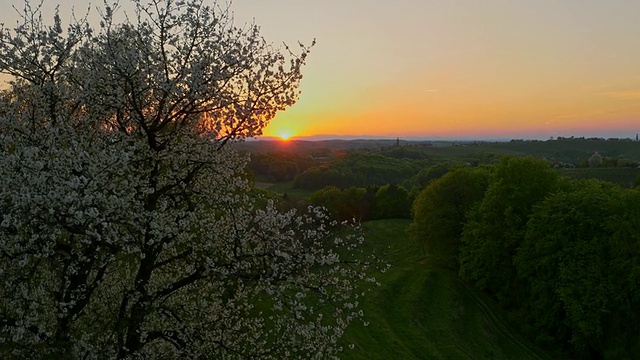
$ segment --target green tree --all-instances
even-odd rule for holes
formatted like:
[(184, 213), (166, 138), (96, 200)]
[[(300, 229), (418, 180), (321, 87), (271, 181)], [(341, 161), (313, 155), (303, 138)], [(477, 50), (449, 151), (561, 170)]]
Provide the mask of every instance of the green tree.
[(362, 188), (352, 187), (342, 190), (334, 186), (328, 186), (313, 193), (310, 197), (310, 202), (316, 205), (325, 207), (334, 218), (341, 221), (352, 220), (362, 221), (370, 219), (375, 199), (368, 189)]
[(351, 169), (340, 164), (321, 164), (321, 165), (308, 168), (303, 172), (295, 177), (292, 187), (313, 190), (319, 190), (328, 186), (335, 186), (341, 188), (345, 188), (356, 185), (363, 182)]
[(342, 200), (344, 204), (345, 212), (348, 216), (344, 220), (355, 219), (358, 221), (365, 221), (371, 219), (372, 217), (375, 200), (375, 196), (369, 189), (356, 187), (351, 187), (342, 191)]
[(603, 157), (597, 152), (596, 152), (588, 159), (588, 163), (590, 167), (599, 167), (603, 165), (603, 161), (604, 161)]
[[(613, 233), (611, 226), (614, 219), (618, 221), (622, 218), (618, 204), (624, 199), (622, 190), (608, 183), (591, 180), (575, 182), (571, 190), (557, 193), (540, 203), (536, 208), (529, 222), (525, 238), (514, 260), (519, 280), (528, 287), (528, 299), (522, 314), (526, 314), (539, 343), (551, 348), (565, 348), (573, 357), (586, 358), (601, 358), (604, 354), (607, 333), (613, 329), (608, 328), (607, 319), (612, 313), (629, 312), (618, 307), (625, 304), (618, 301), (621, 291), (626, 292), (619, 280), (626, 278), (626, 274), (617, 272), (623, 269), (612, 265), (612, 251), (610, 238)], [(639, 237), (635, 229), (633, 238)], [(616, 227), (627, 225), (618, 223)]]
[(405, 188), (389, 184), (380, 187), (375, 194), (374, 218), (378, 219), (399, 218), (409, 218), (411, 205), (409, 202), (409, 194)]
[(457, 168), (438, 179), (431, 182), (418, 196), (413, 204), (412, 213), (413, 220), (409, 228), (409, 233), (412, 239), (420, 245), (430, 262), (436, 265), (456, 270), (459, 268), (459, 257), (460, 239), (468, 211), (478, 202), (482, 200), (489, 183), (490, 173), (487, 168)]
[(420, 191), (427, 185), (432, 181), (442, 177), (455, 165), (449, 162), (442, 162), (434, 165), (423, 169), (418, 173), (410, 178), (403, 181), (401, 185), (408, 189), (412, 189), (414, 187), (418, 187)]
[(559, 176), (544, 160), (528, 158), (504, 157), (496, 166), (493, 177), (482, 201), (470, 211), (468, 220), (463, 230), (460, 260), (460, 276), (495, 297), (505, 306), (513, 305), (518, 297), (518, 290), (515, 286), (515, 269), (513, 265), (513, 258), (525, 235), (526, 225), (534, 205), (559, 188)]
[(308, 169), (296, 177), (294, 183), (294, 187), (316, 190), (332, 185), (341, 188), (347, 188), (353, 186), (364, 187), (373, 185), (398, 184), (417, 173), (421, 167), (421, 162), (410, 159), (397, 159), (376, 154), (353, 152), (331, 164), (323, 164)]
[(295, 177), (308, 168), (317, 164), (314, 160), (308, 156), (302, 156), (294, 153), (280, 152), (272, 153), (255, 153), (251, 154), (251, 160), (247, 167), (256, 175), (265, 177), (270, 181), (280, 182), (293, 180)]
[(334, 186), (328, 186), (314, 192), (310, 197), (310, 201), (315, 205), (325, 207), (334, 217), (339, 218), (341, 214), (340, 210), (342, 199), (342, 194), (340, 189)]
[(606, 327), (604, 332), (607, 336), (605, 350), (605, 356), (609, 358), (640, 358), (640, 344), (638, 340), (640, 333), (640, 322), (627, 320), (640, 318), (640, 190), (625, 190), (623, 196), (613, 204), (616, 216), (609, 217), (606, 221), (611, 233), (609, 237), (611, 259), (607, 271), (611, 273), (612, 295), (615, 302), (615, 310), (605, 318)]

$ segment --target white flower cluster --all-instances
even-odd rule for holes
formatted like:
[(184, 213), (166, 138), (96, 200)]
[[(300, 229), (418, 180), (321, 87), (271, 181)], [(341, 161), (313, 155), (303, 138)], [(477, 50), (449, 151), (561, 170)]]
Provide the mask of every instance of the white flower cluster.
[(40, 14), (26, 3), (22, 21), (15, 29), (0, 29), (0, 72), (14, 76), (9, 88), (0, 94), (0, 358), (30, 358), (331, 358), (339, 351), (336, 344), (348, 323), (363, 315), (358, 308), (359, 287), (374, 280), (364, 276), (369, 264), (356, 251), (363, 240), (356, 228), (337, 237), (321, 209), (309, 208), (307, 212), (279, 212), (272, 202), (260, 209), (244, 175), (245, 158), (224, 144), (258, 134), (275, 113), (294, 103), (307, 49), (283, 55), (264, 42), (255, 27), (240, 30), (231, 24), (228, 12), (193, 1), (152, 0), (148, 5), (135, 0), (136, 16), (122, 25), (113, 22), (113, 9), (106, 7), (99, 31), (80, 19), (64, 32), (58, 15), (51, 26), (43, 25)]

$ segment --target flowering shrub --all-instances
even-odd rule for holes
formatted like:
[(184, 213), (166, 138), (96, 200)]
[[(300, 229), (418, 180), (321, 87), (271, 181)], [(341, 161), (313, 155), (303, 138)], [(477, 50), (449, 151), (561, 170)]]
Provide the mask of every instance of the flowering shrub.
[(273, 203), (259, 209), (242, 174), (247, 159), (225, 144), (258, 135), (275, 113), (295, 103), (308, 47), (301, 46), (298, 54), (273, 48), (261, 37), (256, 26), (235, 28), (226, 9), (206, 6), (200, 1), (154, 0), (148, 3), (133, 0), (136, 11), (120, 24), (113, 20), (117, 10), (105, 5), (99, 29), (93, 29), (84, 17), (64, 29), (57, 13), (52, 25), (44, 25), (39, 9), (26, 2), (20, 23), (13, 29), (0, 29), (0, 71), (13, 78), (0, 97), (0, 358), (325, 358), (337, 355), (337, 341), (348, 324), (363, 313), (357, 308), (362, 284), (375, 281), (364, 275), (369, 263), (358, 251), (363, 239), (356, 227), (336, 235), (322, 210), (311, 207), (305, 212), (278, 212)]

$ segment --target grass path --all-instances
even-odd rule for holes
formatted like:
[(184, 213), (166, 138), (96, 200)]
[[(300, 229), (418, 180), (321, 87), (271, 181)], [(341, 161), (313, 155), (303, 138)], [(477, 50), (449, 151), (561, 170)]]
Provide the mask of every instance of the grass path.
[(384, 255), (392, 265), (391, 269), (378, 277), (382, 285), (372, 291), (362, 304), (369, 326), (354, 322), (345, 335), (342, 359), (549, 359), (547, 355), (514, 332), (501, 317), (492, 302), (479, 293), (463, 284), (450, 272), (431, 268), (423, 264), (419, 248), (409, 240), (405, 233), (405, 229), (409, 222), (405, 220), (380, 220), (364, 224), (368, 247)]

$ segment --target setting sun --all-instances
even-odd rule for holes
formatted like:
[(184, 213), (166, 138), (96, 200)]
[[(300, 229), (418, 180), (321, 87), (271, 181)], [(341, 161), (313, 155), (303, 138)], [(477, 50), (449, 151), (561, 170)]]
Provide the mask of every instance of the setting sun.
[(283, 131), (277, 135), (281, 140), (286, 141), (290, 140), (292, 136), (293, 136), (291, 132)]

